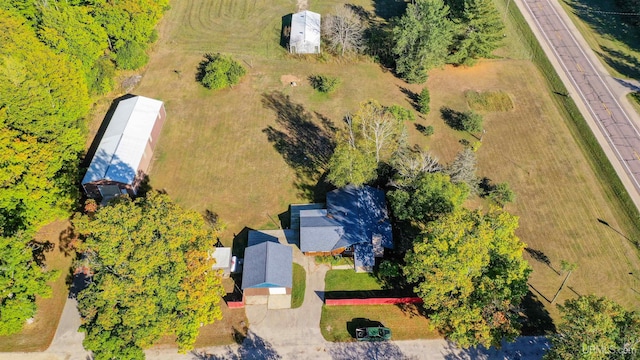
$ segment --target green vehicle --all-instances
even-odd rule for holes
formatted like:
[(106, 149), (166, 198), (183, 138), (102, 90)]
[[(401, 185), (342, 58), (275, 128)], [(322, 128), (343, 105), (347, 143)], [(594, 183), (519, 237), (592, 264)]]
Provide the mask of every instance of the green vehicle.
[(388, 328), (380, 326), (375, 327), (357, 328), (355, 333), (357, 341), (385, 341), (391, 339), (391, 330)]

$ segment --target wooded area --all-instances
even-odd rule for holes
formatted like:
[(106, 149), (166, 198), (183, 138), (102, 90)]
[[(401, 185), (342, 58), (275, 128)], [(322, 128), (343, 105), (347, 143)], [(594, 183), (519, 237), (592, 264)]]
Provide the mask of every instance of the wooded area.
[[(83, 155), (87, 132), (86, 120), (92, 96), (103, 94), (113, 89), (115, 69), (133, 69), (146, 64), (146, 45), (156, 38), (154, 28), (168, 4), (167, 0), (153, 0), (41, 2), (13, 0), (0, 3), (0, 237), (0, 252), (6, 255), (0, 261), (4, 271), (0, 272), (0, 318), (5, 326), (1, 332), (6, 334), (20, 331), (25, 320), (35, 313), (34, 299), (36, 295), (47, 295), (46, 282), (52, 275), (42, 274), (43, 264), (35, 264), (29, 247), (31, 238), (40, 226), (57, 218), (67, 217), (77, 204), (78, 194), (79, 161)], [(26, 270), (30, 273), (29, 278), (16, 275)]]

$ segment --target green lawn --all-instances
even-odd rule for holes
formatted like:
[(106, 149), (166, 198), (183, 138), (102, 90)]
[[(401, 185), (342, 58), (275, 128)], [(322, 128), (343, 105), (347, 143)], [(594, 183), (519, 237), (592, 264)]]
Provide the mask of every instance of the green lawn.
[(438, 332), (429, 330), (429, 322), (424, 315), (420, 314), (419, 308), (414, 305), (408, 305), (401, 307), (394, 305), (373, 305), (369, 306), (323, 306), (320, 324), (321, 332), (326, 341), (354, 341), (354, 327), (368, 326), (374, 326), (379, 323), (391, 329), (393, 340), (425, 339), (442, 337)]
[(303, 305), (306, 286), (306, 273), (303, 267), (299, 264), (293, 263), (293, 283), (291, 301), (291, 308), (297, 308)]
[(343, 257), (337, 256), (339, 257), (329, 256), (315, 256), (314, 260), (316, 264), (329, 264), (333, 266), (338, 266), (345, 265), (354, 266), (353, 258), (349, 257)]
[(360, 290), (364, 291), (369, 290), (381, 290), (382, 286), (372, 274), (366, 273), (357, 273), (353, 270), (330, 270), (326, 273), (325, 280), (325, 291), (356, 291)]

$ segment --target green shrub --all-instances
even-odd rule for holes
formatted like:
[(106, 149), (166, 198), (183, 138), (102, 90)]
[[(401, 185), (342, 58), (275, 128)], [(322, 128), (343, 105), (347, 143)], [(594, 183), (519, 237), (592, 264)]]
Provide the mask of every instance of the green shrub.
[(130, 70), (134, 70), (139, 68), (143, 66), (148, 62), (149, 58), (145, 51), (144, 46), (136, 42), (128, 41), (120, 48), (116, 52), (115, 59), (116, 67), (119, 69)]
[(412, 121), (416, 120), (414, 115), (410, 110), (403, 107), (399, 105), (394, 105), (387, 107), (387, 111), (394, 116), (397, 120), (401, 121), (410, 120), (408, 121)]
[(489, 193), (489, 198), (491, 199), (501, 206), (504, 206), (505, 204), (513, 202), (515, 199), (515, 193), (511, 189), (508, 183), (498, 183)]
[(434, 130), (433, 126), (429, 125), (430, 126), (424, 126), (420, 124), (417, 124), (416, 127), (418, 131), (422, 134), (426, 136), (430, 136), (434, 134)]
[(240, 81), (241, 77), (246, 74), (246, 69), (238, 62), (229, 56), (224, 55), (217, 53), (219, 54), (206, 54), (204, 60), (200, 63), (197, 76), (197, 80), (203, 84), (206, 88), (214, 90), (230, 87)]
[(440, 109), (442, 117), (447, 124), (454, 129), (460, 131), (465, 131), (473, 133), (476, 132), (481, 132), (483, 128), (483, 117), (479, 114), (472, 111), (467, 111), (463, 112), (457, 111), (448, 107), (443, 107)]
[(429, 114), (430, 110), (430, 94), (428, 88), (425, 87), (418, 96), (417, 102), (418, 108), (420, 112), (421, 113), (425, 115)]
[(328, 75), (317, 74), (309, 77), (309, 81), (312, 87), (316, 90), (322, 93), (330, 93), (334, 91), (338, 87), (341, 82), (340, 78), (328, 76)]
[(461, 123), (462, 130), (467, 131), (472, 133), (477, 132), (481, 132), (483, 128), (483, 117), (479, 114), (472, 111), (466, 111), (462, 113), (461, 120), (460, 125)]

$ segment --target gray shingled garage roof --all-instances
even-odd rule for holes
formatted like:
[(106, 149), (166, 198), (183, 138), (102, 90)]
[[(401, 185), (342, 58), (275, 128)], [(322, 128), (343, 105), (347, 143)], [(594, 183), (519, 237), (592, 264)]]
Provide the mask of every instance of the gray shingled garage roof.
[(245, 249), (245, 253), (242, 282), (242, 289), (251, 288), (258, 288), (281, 287), (292, 288), (292, 262), (293, 260), (291, 247), (277, 243), (268, 241), (256, 245), (250, 246)]

